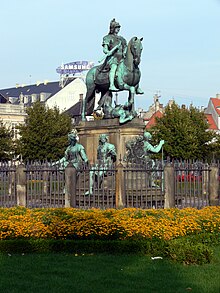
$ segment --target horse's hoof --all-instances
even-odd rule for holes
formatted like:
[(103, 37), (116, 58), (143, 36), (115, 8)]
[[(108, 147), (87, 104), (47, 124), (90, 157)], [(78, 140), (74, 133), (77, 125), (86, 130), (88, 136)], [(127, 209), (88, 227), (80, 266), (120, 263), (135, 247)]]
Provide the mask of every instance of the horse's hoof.
[(114, 86), (110, 86), (109, 89), (111, 91), (119, 91), (119, 89), (118, 89)]
[(144, 90), (143, 92), (139, 87), (136, 91), (136, 94), (140, 94), (140, 95), (144, 94)]

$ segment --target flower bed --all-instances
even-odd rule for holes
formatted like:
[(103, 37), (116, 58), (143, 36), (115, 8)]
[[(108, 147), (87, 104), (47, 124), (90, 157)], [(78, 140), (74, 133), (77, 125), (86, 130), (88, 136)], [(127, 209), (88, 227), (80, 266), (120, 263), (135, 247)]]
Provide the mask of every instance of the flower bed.
[(200, 210), (189, 208), (180, 210), (176, 209), (155, 210), (129, 209), (128, 208), (119, 210), (113, 209), (101, 210), (97, 209), (83, 210), (67, 208), (30, 209), (18, 207), (14, 208), (0, 208), (0, 240), (13, 239), (79, 239), (118, 240), (159, 239), (167, 241), (183, 236), (197, 235), (204, 233), (210, 233), (218, 236), (220, 233), (220, 207), (207, 207)]
[(16, 208), (0, 208), (0, 252), (7, 253), (36, 252), (52, 252), (85, 253), (134, 253), (155, 255), (159, 255), (186, 264), (202, 264), (211, 262), (213, 254), (211, 246), (220, 244), (220, 207), (207, 207), (200, 210), (188, 208), (182, 210), (176, 209), (157, 210), (127, 209), (118, 210), (114, 209), (101, 210), (97, 209), (83, 210), (67, 208), (30, 209), (18, 207)]

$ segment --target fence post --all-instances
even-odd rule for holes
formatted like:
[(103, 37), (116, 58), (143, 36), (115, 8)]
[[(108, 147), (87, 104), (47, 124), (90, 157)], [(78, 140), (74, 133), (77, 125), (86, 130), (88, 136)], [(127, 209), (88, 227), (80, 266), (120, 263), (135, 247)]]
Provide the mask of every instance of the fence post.
[(46, 198), (48, 195), (49, 184), (48, 183), (49, 173), (48, 171), (44, 171), (43, 174), (43, 196)]
[(22, 206), (26, 207), (26, 195), (27, 187), (26, 170), (25, 166), (22, 164), (21, 164), (16, 167), (17, 177), (17, 204), (18, 206)]
[(65, 207), (76, 207), (76, 192), (77, 174), (76, 169), (70, 165), (68, 165), (65, 169)]
[(218, 198), (219, 182), (219, 178), (218, 172), (219, 174), (218, 166), (212, 165), (210, 167), (210, 174), (209, 191), (209, 197), (210, 205), (218, 205)]
[(164, 208), (170, 208), (175, 207), (175, 196), (174, 179), (174, 167), (170, 165), (172, 164), (167, 164), (164, 168), (164, 185), (165, 197)]
[(124, 197), (124, 183), (123, 168), (123, 164), (120, 162), (116, 167), (116, 208), (120, 208), (124, 207), (125, 202)]

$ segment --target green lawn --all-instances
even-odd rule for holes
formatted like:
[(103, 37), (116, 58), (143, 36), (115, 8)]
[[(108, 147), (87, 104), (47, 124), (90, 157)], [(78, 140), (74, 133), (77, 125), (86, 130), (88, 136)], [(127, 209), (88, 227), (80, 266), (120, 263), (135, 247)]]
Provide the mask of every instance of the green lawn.
[(55, 292), (63, 293), (68, 292), (81, 293), (85, 292), (110, 293), (136, 292), (159, 293), (178, 293), (182, 292), (205, 293), (220, 293), (220, 245), (215, 251), (215, 257), (211, 264), (200, 266), (186, 266), (179, 264), (175, 264), (167, 260), (153, 260), (148, 256), (126, 255), (85, 255), (77, 256), (73, 254), (19, 254), (14, 255), (0, 254), (0, 292), (9, 293), (17, 292), (21, 293), (26, 292), (32, 293), (37, 292)]

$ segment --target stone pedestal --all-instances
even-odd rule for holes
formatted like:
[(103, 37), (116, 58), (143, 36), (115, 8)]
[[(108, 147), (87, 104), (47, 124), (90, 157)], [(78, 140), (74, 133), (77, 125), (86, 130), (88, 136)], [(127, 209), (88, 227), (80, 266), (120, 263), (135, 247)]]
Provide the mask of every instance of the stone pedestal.
[(122, 125), (119, 124), (119, 118), (115, 118), (113, 119), (108, 119), (80, 122), (76, 129), (78, 133), (79, 137), (79, 141), (85, 148), (86, 153), (91, 164), (95, 163), (97, 158), (97, 151), (99, 135), (101, 134), (105, 134), (109, 135), (109, 142), (115, 145), (117, 153), (117, 164), (121, 156), (122, 160), (126, 152), (125, 145), (127, 141), (139, 135), (143, 135), (144, 130), (145, 126), (142, 119), (136, 118)]

